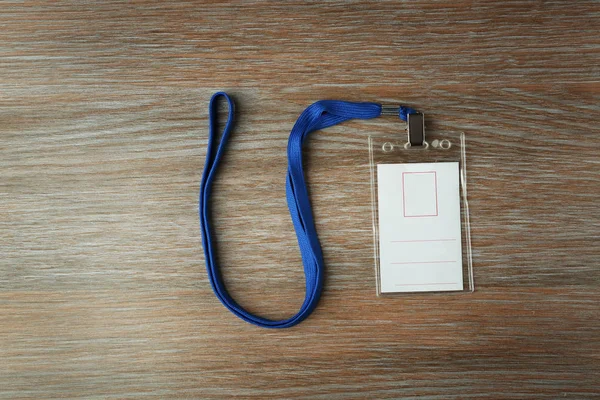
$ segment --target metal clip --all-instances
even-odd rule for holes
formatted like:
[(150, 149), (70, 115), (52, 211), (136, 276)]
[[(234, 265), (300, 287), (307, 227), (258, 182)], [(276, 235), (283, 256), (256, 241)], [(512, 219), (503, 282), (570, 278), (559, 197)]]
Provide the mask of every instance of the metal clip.
[(391, 105), (382, 105), (381, 108), (381, 115), (392, 116), (398, 116), (399, 114), (400, 107), (399, 106)]
[[(405, 147), (421, 146), (428, 147), (428, 144), (425, 139), (424, 114), (412, 112), (413, 113), (406, 113), (407, 121), (408, 141)], [(381, 105), (381, 115), (389, 115), (398, 116), (402, 107), (391, 105)]]
[(408, 135), (408, 142), (410, 145), (410, 147), (427, 145), (425, 138), (424, 114), (420, 113), (413, 113), (407, 115)]

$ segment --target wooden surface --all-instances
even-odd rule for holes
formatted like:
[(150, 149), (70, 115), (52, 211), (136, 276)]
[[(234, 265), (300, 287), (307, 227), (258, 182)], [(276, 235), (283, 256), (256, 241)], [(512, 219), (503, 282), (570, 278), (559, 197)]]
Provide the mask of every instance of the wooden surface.
[[(600, 3), (596, 1), (514, 1), (306, 2), (252, 1), (231, 5), (214, 2), (81, 2), (3, 1), (0, 16), (0, 398), (254, 398), (368, 399), (385, 398), (562, 398), (585, 399), (600, 397), (600, 205)], [(228, 90), (238, 100), (238, 123), (213, 199), (220, 261), (232, 295), (251, 310), (276, 319), (293, 314), (303, 300), (303, 272), (284, 198), (287, 135), (299, 113), (312, 102), (324, 98), (408, 104), (426, 112), (428, 128), (467, 132), (469, 181), (476, 292), (468, 295), (414, 295), (377, 299), (372, 257), (367, 134), (387, 134), (405, 127), (389, 119), (349, 123), (315, 134), (310, 140), (307, 166), (313, 206), (327, 266), (325, 289), (319, 307), (309, 319), (291, 330), (260, 330), (235, 318), (217, 300), (208, 284), (199, 234), (197, 195), (207, 139), (207, 101), (218, 89)]]

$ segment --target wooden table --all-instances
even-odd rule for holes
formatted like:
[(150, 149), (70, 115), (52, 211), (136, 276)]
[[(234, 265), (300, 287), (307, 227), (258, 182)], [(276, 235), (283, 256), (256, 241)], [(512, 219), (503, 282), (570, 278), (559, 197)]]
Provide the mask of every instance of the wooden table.
[[(0, 398), (309, 398), (313, 399), (450, 398), (600, 398), (600, 205), (600, 4), (596, 1), (519, 1), (303, 2), (256, 1), (234, 4), (171, 1), (3, 2), (0, 14)], [(469, 183), (476, 292), (464, 295), (411, 295), (383, 299), (375, 296), (367, 147), (367, 135), (404, 131), (404, 126), (389, 119), (347, 123), (312, 135), (307, 152), (308, 181), (327, 268), (323, 297), (313, 316), (292, 330), (263, 330), (238, 320), (217, 301), (208, 283), (199, 233), (197, 198), (207, 139), (207, 104), (211, 94), (223, 88), (236, 97), (238, 122), (215, 192), (214, 205), (220, 263), (230, 292), (243, 306), (266, 317), (280, 318), (294, 314), (304, 297), (304, 276), (284, 196), (287, 136), (297, 116), (311, 102), (326, 98), (408, 104), (426, 113), (428, 129), (464, 131), (468, 138)]]

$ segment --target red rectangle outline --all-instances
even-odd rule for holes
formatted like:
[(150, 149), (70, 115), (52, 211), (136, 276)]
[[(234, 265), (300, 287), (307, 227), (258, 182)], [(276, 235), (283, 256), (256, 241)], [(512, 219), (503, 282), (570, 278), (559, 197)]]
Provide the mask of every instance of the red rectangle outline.
[[(403, 215), (405, 218), (426, 217), (437, 217), (439, 214), (438, 202), (437, 183), (437, 175), (436, 171), (420, 171), (418, 172), (402, 172), (402, 186), (403, 208)], [(434, 175), (435, 198), (436, 202), (436, 213), (429, 215), (414, 215), (408, 216), (406, 215), (405, 198), (405, 189), (404, 180), (405, 182), (404, 175), (407, 174), (430, 174), (433, 173)]]

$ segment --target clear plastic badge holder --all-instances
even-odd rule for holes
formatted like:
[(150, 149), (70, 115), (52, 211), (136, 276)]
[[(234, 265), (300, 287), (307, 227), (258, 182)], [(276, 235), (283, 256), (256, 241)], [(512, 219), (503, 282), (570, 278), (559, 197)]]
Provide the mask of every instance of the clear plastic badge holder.
[(370, 164), (374, 241), (374, 257), (378, 295), (424, 292), (429, 293), (465, 293), (474, 291), (474, 286), (466, 176), (466, 150), (464, 133), (430, 132), (425, 136), (422, 114), (410, 114), (408, 118), (408, 139), (402, 134), (383, 136), (371, 135), (368, 142)]

